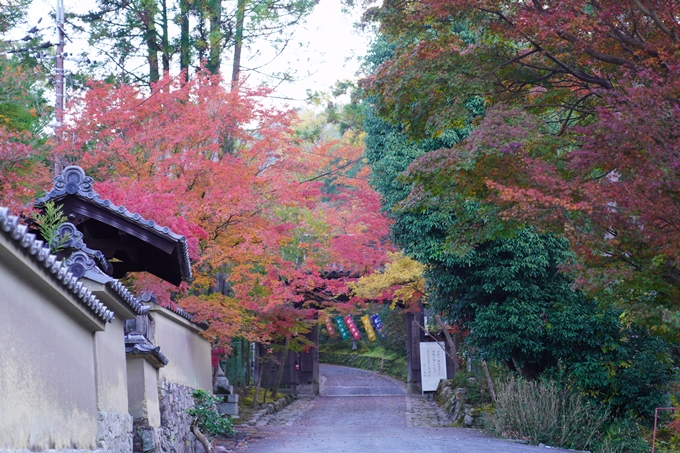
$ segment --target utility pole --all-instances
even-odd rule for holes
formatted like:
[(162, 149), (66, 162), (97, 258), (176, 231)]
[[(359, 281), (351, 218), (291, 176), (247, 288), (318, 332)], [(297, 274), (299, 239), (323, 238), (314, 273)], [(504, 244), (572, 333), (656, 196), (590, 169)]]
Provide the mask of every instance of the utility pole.
[(64, 7), (63, 0), (57, 0), (56, 18), (58, 34), (58, 42), (56, 50), (56, 64), (55, 87), (56, 94), (55, 115), (56, 123), (55, 128), (59, 128), (63, 126), (64, 118), (64, 49), (65, 42), (64, 25)]
[[(56, 50), (56, 62), (55, 85), (56, 96), (55, 109), (55, 133), (57, 142), (59, 142), (59, 129), (64, 125), (64, 106), (65, 102), (64, 77), (64, 47), (65, 43), (64, 22), (64, 5), (63, 0), (57, 0), (56, 17), (58, 36), (58, 42)], [(63, 169), (60, 157), (55, 152), (54, 159), (54, 176), (60, 175)]]

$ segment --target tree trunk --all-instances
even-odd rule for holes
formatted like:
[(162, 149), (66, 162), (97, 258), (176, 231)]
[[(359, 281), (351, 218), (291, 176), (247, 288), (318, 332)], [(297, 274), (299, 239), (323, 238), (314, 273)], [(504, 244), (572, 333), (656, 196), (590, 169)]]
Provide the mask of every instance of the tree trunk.
[[(275, 364), (272, 362), (269, 367), (268, 376), (266, 385), (262, 386), (264, 390), (263, 400), (263, 404), (266, 404), (267, 400), (267, 391), (272, 389), (271, 388), (271, 376), (272, 376), (274, 372), (274, 368)], [(272, 360), (274, 359), (272, 356)]]
[(290, 345), (290, 341), (289, 337), (285, 337), (284, 348), (277, 373), (272, 391), (272, 398), (275, 400), (278, 394), (278, 391), (284, 371), (285, 365), (287, 361), (288, 354)]
[(213, 367), (212, 372), (212, 386), (213, 392), (215, 388), (218, 375), (218, 367), (220, 366), (218, 362), (218, 364), (217, 367)]
[(163, 34), (162, 39), (162, 61), (163, 71), (166, 75), (170, 70), (171, 48), (170, 49), (168, 30), (168, 21), (167, 0), (161, 0), (162, 10), (162, 30)]
[(234, 37), (234, 55), (232, 73), (232, 90), (236, 88), (238, 84), (240, 73), (241, 50), (242, 49), (245, 14), (246, 0), (238, 0), (236, 16), (236, 29)]
[(242, 363), (244, 363), (245, 369), (245, 378), (244, 387), (248, 387), (250, 385), (251, 377), (251, 359), (250, 352), (251, 350), (250, 343), (244, 339), (243, 340), (242, 344), (243, 350)]
[(493, 402), (496, 402), (496, 396), (494, 387), (493, 382), (490, 375), (487, 364), (485, 360), (481, 360), (481, 364), (483, 369), (491, 397)]
[(143, 31), (144, 37), (147, 47), (147, 61), (149, 65), (149, 79), (151, 83), (158, 81), (160, 77), (158, 55), (159, 50), (158, 45), (158, 39), (155, 22), (156, 8), (156, 3), (152, 0), (143, 0), (141, 4), (140, 19), (143, 25)]
[(185, 72), (184, 77), (185, 81), (189, 81), (190, 50), (189, 21), (189, 0), (180, 0), (179, 5), (180, 3), (180, 69)]
[[(257, 409), (258, 407), (259, 393), (261, 385), (262, 379), (262, 375), (264, 374), (265, 364), (261, 354), (257, 354), (259, 355), (258, 377), (257, 377), (255, 393), (253, 405), (253, 408)], [(258, 344), (256, 348), (259, 349), (262, 347)]]
[(446, 341), (447, 345), (451, 351), (451, 356), (453, 365), (453, 369), (454, 375), (458, 372), (459, 366), (457, 359), (457, 349), (455, 343), (452, 338), (445, 324), (441, 319), (441, 317), (437, 314), (434, 315), (436, 321), (444, 334)]
[(191, 429), (194, 434), (199, 441), (204, 447), (206, 453), (216, 453), (212, 445), (209, 441), (204, 434), (202, 434), (198, 428), (198, 424), (199, 423), (195, 422), (191, 424)]
[(208, 0), (208, 10), (210, 25), (209, 37), (208, 41), (209, 49), (207, 67), (211, 74), (218, 74), (220, 70), (222, 43), (223, 38), (221, 26), (222, 12), (221, 0)]

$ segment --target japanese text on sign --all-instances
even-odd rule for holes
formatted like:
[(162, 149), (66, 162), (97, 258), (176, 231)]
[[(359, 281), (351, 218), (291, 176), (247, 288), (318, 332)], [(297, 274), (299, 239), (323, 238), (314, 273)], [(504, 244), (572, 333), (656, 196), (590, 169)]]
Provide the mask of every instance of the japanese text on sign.
[(332, 324), (330, 317), (327, 317), (325, 321), (325, 325), (328, 333), (331, 338), (335, 337), (335, 330)]
[(422, 387), (423, 392), (436, 390), (441, 379), (447, 379), (446, 364), (446, 357), (443, 343), (429, 342), (422, 342), (420, 346), (421, 373)]
[(380, 317), (378, 314), (374, 314), (376, 315), (371, 316), (371, 321), (372, 321), (375, 328), (378, 332), (382, 332), (381, 331), (383, 327)]
[(349, 338), (349, 332), (345, 323), (345, 322), (341, 316), (337, 316), (335, 319), (337, 327), (342, 339), (344, 340)]

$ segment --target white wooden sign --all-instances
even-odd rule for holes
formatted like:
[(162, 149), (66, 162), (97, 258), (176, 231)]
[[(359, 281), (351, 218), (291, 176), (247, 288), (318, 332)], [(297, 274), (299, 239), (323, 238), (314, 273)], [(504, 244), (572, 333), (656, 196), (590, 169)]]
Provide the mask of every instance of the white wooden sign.
[(446, 364), (446, 356), (444, 350), (444, 343), (428, 342), (420, 342), (420, 349), (421, 374), (422, 390), (423, 392), (436, 390), (441, 379), (447, 379)]

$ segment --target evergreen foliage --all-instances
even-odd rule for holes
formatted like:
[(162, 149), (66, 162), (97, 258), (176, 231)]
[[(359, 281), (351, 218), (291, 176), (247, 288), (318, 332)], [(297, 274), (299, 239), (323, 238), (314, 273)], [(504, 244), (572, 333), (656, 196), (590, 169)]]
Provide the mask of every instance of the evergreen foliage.
[(61, 224), (65, 223), (68, 219), (63, 213), (61, 205), (56, 206), (53, 200), (46, 202), (42, 213), (35, 214), (34, 219), (41, 236), (45, 241), (49, 247), (52, 253), (56, 253), (63, 248), (65, 243), (69, 240), (69, 236), (61, 237), (58, 234), (58, 229)]
[[(643, 328), (626, 321), (622, 311), (589, 297), (575, 288), (573, 277), (561, 271), (574, 260), (568, 241), (563, 238), (538, 232), (520, 222), (509, 222), (497, 216), (498, 210), (476, 198), (474, 188), (442, 185), (442, 192), (424, 184), (418, 169), (430, 165), (432, 178), (443, 181), (450, 173), (437, 174), (439, 149), (453, 147), (470, 136), (477, 117), (485, 114), (484, 102), (471, 96), (466, 102), (467, 122), (429, 137), (421, 133), (415, 139), (408, 128), (412, 123), (392, 124), (376, 109), (383, 102), (375, 93), (365, 99), (366, 154), (373, 170), (371, 182), (383, 197), (383, 207), (393, 218), (392, 239), (408, 256), (425, 265), (427, 302), (450, 322), (468, 331), (467, 344), (477, 348), (482, 357), (497, 360), (529, 379), (535, 379), (547, 372), (562, 374), (574, 388), (595, 401), (607, 404), (615, 414), (631, 413), (635, 416), (648, 417), (654, 407), (664, 403), (671, 371), (671, 361), (666, 343)], [(382, 59), (392, 57), (384, 40), (378, 39), (368, 58), (367, 68), (379, 68)], [(462, 163), (456, 171), (466, 172)], [(644, 377), (639, 374), (642, 369), (648, 370)]]
[(192, 394), (194, 401), (194, 407), (188, 410), (188, 414), (194, 418), (194, 421), (202, 433), (206, 433), (212, 437), (221, 434), (234, 434), (233, 425), (231, 419), (218, 413), (216, 406), (220, 401), (220, 399), (203, 390), (194, 390)]

